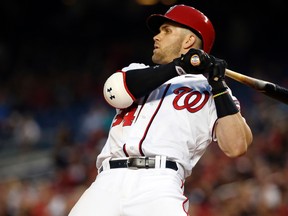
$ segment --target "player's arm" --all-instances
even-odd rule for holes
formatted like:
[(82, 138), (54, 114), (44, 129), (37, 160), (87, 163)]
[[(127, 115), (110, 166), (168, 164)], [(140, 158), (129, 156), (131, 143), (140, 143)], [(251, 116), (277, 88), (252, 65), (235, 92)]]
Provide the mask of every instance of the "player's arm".
[(155, 89), (168, 80), (178, 75), (179, 75), (176, 70), (175, 65), (172, 61), (171, 63), (163, 65), (157, 65), (157, 66), (138, 69), (129, 70), (125, 72), (123, 71), (119, 71), (111, 75), (106, 81), (104, 85), (103, 92), (105, 98), (108, 103), (112, 106), (116, 108), (126, 108), (130, 106), (135, 100), (142, 97), (146, 95)]
[(210, 62), (205, 61), (199, 66), (195, 67), (191, 65), (190, 61), (191, 55), (198, 54), (202, 59), (207, 54), (197, 49), (191, 49), (188, 53), (180, 57), (175, 59), (171, 63), (138, 69), (134, 69), (126, 71), (119, 71), (111, 75), (106, 81), (104, 85), (103, 91), (104, 97), (109, 104), (114, 107), (120, 109), (129, 107), (135, 100), (144, 96), (148, 94), (155, 89), (165, 82), (172, 78), (183, 74), (190, 73), (202, 73), (202, 68), (208, 66), (205, 64), (210, 64)]
[(228, 115), (217, 120), (215, 129), (217, 140), (217, 142), (220, 148), (227, 156), (232, 157), (237, 157), (242, 155), (246, 153), (247, 149), (252, 142), (253, 137), (250, 128), (245, 121), (240, 113), (240, 112), (237, 113), (232, 115)]
[(218, 119), (215, 126), (215, 131), (218, 144), (221, 149), (227, 156), (231, 157), (235, 157), (240, 156), (246, 153), (248, 147), (252, 142), (253, 137), (250, 128), (241, 114), (231, 96), (229, 93), (228, 88), (226, 84), (224, 79), (225, 75), (225, 70), (227, 65), (225, 61), (220, 59), (217, 59), (213, 57), (214, 65), (210, 71), (208, 77), (208, 81), (211, 86), (215, 104), (217, 112)]

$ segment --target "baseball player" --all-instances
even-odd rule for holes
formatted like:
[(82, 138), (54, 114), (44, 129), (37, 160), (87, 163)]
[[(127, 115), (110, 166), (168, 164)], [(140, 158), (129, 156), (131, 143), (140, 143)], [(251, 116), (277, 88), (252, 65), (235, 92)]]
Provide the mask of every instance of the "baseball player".
[(212, 140), (216, 140), (220, 148), (228, 157), (236, 157), (245, 153), (252, 140), (252, 133), (240, 111), (240, 104), (227, 85), (224, 78), (225, 74), (226, 62), (209, 54), (213, 46), (215, 35), (213, 26), (209, 19), (200, 11), (192, 7), (183, 4), (171, 7), (164, 15), (154, 14), (147, 18), (147, 25), (155, 33), (152, 59), (155, 65), (151, 66), (140, 63), (133, 63), (112, 74), (106, 81), (103, 89), (104, 97), (110, 105), (116, 108), (116, 114), (112, 123), (107, 141), (96, 161), (98, 172), (97, 178), (81, 197), (72, 209), (69, 216), (172, 216), (181, 216), (188, 215), (189, 202), (184, 192), (184, 183), (186, 178), (192, 174), (192, 170)]

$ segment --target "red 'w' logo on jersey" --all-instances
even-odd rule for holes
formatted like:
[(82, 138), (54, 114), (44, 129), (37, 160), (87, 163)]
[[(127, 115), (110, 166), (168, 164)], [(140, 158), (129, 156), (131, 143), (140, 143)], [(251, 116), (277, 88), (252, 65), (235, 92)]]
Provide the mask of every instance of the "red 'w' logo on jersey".
[(178, 110), (186, 109), (190, 112), (193, 113), (199, 111), (207, 102), (209, 98), (209, 92), (207, 91), (203, 91), (205, 92), (201, 93), (198, 91), (193, 90), (192, 88), (186, 87), (181, 87), (179, 88), (174, 90), (173, 93), (177, 95), (173, 101), (173, 106)]

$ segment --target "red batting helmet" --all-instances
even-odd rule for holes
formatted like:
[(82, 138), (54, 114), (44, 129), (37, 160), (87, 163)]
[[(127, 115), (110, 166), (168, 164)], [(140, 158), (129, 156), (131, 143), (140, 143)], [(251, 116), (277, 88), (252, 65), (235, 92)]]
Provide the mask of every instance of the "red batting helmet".
[(215, 31), (213, 26), (210, 20), (203, 13), (196, 9), (192, 7), (181, 4), (182, 5), (176, 5), (171, 7), (164, 15), (158, 14), (153, 14), (147, 18), (147, 22), (148, 28), (155, 32), (159, 32), (159, 28), (165, 21), (169, 20), (181, 24), (185, 26), (191, 30), (202, 39), (203, 45), (203, 50), (208, 53), (210, 52), (214, 43), (215, 37)]

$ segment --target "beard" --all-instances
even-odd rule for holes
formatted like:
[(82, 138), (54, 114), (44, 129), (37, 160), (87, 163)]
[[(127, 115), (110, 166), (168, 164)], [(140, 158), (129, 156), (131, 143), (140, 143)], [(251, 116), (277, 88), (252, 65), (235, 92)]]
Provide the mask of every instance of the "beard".
[(166, 64), (171, 62), (176, 58), (180, 57), (181, 55), (180, 51), (181, 49), (180, 45), (178, 44), (176, 45), (170, 45), (170, 46), (163, 49), (158, 48), (153, 50), (152, 61), (153, 63), (158, 64)]
[(166, 63), (165, 58), (166, 57), (162, 54), (158, 52), (153, 52), (152, 58), (152, 62), (156, 64), (164, 64)]

